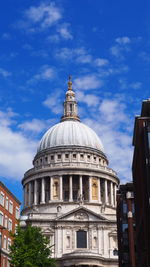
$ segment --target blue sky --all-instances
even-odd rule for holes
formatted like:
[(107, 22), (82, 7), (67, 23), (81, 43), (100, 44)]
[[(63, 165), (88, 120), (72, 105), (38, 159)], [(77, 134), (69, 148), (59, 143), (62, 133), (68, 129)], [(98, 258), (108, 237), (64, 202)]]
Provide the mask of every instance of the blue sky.
[(79, 114), (82, 121), (94, 129), (101, 138), (111, 167), (116, 171), (122, 182), (131, 180), (132, 146), (132, 140), (134, 116), (140, 113), (142, 100), (150, 97), (149, 89), (150, 79), (150, 5), (149, 1), (91, 0), (26, 1), (6, 0), (0, 4), (0, 84), (0, 178), (18, 198), (22, 200), (22, 193), (21, 180), (25, 171), (30, 168), (40, 139), (45, 131), (54, 124), (58, 122), (62, 113), (62, 105), (67, 87), (67, 80), (70, 73), (73, 78), (73, 85), (79, 104)]

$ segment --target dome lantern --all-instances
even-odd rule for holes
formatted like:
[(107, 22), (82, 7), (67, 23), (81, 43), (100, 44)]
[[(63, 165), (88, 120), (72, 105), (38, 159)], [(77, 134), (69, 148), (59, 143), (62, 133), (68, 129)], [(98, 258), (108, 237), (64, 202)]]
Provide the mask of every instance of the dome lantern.
[(64, 114), (61, 119), (61, 121), (69, 120), (72, 119), (70, 120), (75, 120), (80, 121), (80, 119), (78, 115), (77, 106), (77, 102), (75, 97), (75, 93), (72, 89), (72, 80), (70, 75), (69, 74), (68, 89), (66, 93), (66, 98), (64, 102)]

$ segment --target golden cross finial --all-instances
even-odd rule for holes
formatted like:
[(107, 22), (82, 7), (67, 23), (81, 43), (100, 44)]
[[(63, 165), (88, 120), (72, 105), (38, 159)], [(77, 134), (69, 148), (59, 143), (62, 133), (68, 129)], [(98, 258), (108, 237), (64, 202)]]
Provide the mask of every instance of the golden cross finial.
[(72, 90), (72, 79), (71, 75), (69, 75), (68, 80), (69, 80), (68, 83), (68, 90)]

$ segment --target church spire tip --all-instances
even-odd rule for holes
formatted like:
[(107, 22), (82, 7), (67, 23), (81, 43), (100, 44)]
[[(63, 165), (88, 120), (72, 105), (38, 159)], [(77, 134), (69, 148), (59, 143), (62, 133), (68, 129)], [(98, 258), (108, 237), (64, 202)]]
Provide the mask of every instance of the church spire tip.
[(73, 76), (69, 75), (68, 80), (68, 90), (72, 90), (72, 77)]

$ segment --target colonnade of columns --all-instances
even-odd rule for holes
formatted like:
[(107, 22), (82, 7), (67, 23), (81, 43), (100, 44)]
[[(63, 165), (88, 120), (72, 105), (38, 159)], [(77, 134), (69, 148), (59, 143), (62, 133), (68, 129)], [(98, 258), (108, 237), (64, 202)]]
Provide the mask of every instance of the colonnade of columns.
[(113, 182), (102, 178), (86, 176), (78, 175), (66, 175), (60, 176), (47, 177), (36, 179), (25, 184), (24, 189), (24, 206), (27, 207), (33, 205), (44, 204), (54, 201), (83, 202), (94, 202), (109, 205), (115, 207), (116, 205), (116, 195), (117, 185)]

